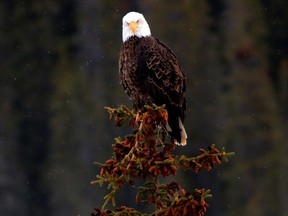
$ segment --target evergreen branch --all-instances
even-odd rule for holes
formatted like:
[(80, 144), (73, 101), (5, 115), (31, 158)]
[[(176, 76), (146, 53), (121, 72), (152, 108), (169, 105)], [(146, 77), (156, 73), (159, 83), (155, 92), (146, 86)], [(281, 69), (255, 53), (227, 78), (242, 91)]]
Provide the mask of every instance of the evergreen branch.
[[(98, 185), (108, 184), (107, 187), (110, 191), (104, 198), (104, 203), (101, 209), (95, 208), (93, 215), (151, 215), (155, 216), (166, 215), (204, 215), (208, 206), (204, 199), (211, 197), (210, 191), (202, 189), (200, 190), (196, 189), (191, 193), (187, 192), (176, 182), (164, 184), (159, 184), (159, 175), (166, 177), (172, 175), (176, 175), (179, 169), (189, 169), (196, 173), (202, 170), (211, 170), (215, 164), (219, 164), (223, 161), (227, 161), (235, 153), (231, 152), (226, 152), (224, 147), (219, 151), (213, 143), (207, 150), (199, 149), (200, 155), (193, 157), (181, 156), (172, 154), (176, 146), (172, 143), (165, 142), (165, 135), (167, 135), (165, 127), (168, 123), (168, 115), (165, 106), (158, 106), (154, 105), (149, 106), (145, 106), (145, 110), (141, 112), (131, 110), (124, 106), (117, 108), (106, 107), (110, 116), (115, 122), (116, 126), (121, 126), (126, 122), (133, 127), (137, 126), (136, 130), (130, 135), (126, 136), (124, 140), (120, 138), (116, 138), (113, 147), (113, 156), (104, 163), (94, 162), (95, 165), (101, 167), (100, 174), (96, 176), (96, 180), (90, 182)], [(136, 197), (136, 202), (140, 202), (148, 205), (155, 204), (155, 212), (151, 214), (142, 214), (134, 209), (123, 206), (115, 211), (105, 210), (105, 208), (110, 201), (114, 207), (116, 205), (115, 196), (118, 190), (126, 184), (134, 185), (135, 179), (141, 179), (145, 180), (144, 184), (138, 187), (138, 191)]]

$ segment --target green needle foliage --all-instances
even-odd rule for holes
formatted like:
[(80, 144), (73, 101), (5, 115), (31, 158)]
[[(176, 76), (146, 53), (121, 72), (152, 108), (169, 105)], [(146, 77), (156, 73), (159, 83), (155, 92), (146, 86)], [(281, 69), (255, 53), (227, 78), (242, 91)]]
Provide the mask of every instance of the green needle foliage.
[[(191, 192), (187, 192), (175, 181), (163, 184), (159, 182), (159, 177), (176, 176), (179, 170), (190, 170), (197, 173), (201, 170), (211, 170), (215, 164), (219, 164), (223, 161), (228, 161), (228, 158), (234, 154), (233, 152), (227, 153), (224, 148), (218, 150), (214, 144), (210, 145), (207, 150), (203, 149), (199, 149), (200, 155), (193, 157), (188, 157), (184, 155), (173, 155), (176, 146), (170, 141), (167, 141), (168, 134), (164, 127), (168, 122), (168, 114), (164, 106), (146, 106), (144, 111), (140, 113), (121, 105), (118, 109), (106, 107), (110, 115), (110, 119), (114, 120), (117, 127), (119, 127), (126, 123), (135, 129), (131, 135), (126, 136), (124, 140), (120, 138), (116, 138), (113, 147), (113, 156), (103, 164), (95, 161), (95, 165), (101, 167), (101, 171), (91, 183), (100, 185), (107, 184), (110, 191), (104, 198), (104, 203), (101, 208), (95, 208), (91, 216), (113, 215), (117, 216), (132, 215), (154, 215), (158, 216), (165, 215), (182, 215), (201, 216), (205, 215), (208, 205), (205, 199), (211, 197), (210, 191), (203, 189), (196, 189)], [(111, 202), (113, 206), (116, 206), (115, 194), (126, 184), (134, 186), (137, 179), (144, 179), (143, 185), (138, 187), (136, 198), (136, 202), (155, 206), (155, 212), (148, 214), (141, 213), (132, 208), (124, 206), (115, 209), (114, 211), (106, 209), (107, 204)]]

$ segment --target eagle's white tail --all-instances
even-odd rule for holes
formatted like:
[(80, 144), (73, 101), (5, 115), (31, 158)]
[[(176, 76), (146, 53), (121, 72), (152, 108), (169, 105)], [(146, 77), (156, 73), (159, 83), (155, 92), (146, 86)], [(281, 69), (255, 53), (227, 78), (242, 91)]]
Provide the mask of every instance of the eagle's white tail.
[(174, 142), (175, 144), (185, 146), (187, 143), (187, 134), (183, 124), (180, 118), (179, 119), (179, 126), (181, 133), (180, 131), (181, 136), (181, 140), (180, 144), (177, 140), (174, 140)]
[[(181, 137), (181, 139), (180, 144), (175, 138), (174, 140), (174, 144), (184, 146), (187, 144), (187, 134), (183, 124), (180, 118), (179, 119), (179, 128), (181, 132), (180, 131)], [(172, 130), (169, 124), (168, 125), (167, 123), (166, 128), (168, 132), (172, 132)]]

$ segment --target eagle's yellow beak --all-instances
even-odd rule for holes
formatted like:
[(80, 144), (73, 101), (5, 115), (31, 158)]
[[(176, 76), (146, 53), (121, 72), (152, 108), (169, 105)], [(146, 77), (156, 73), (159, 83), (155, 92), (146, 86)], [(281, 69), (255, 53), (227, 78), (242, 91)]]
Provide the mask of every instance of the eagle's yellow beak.
[(138, 25), (138, 23), (133, 21), (129, 23), (129, 27), (133, 33), (135, 33), (137, 29)]

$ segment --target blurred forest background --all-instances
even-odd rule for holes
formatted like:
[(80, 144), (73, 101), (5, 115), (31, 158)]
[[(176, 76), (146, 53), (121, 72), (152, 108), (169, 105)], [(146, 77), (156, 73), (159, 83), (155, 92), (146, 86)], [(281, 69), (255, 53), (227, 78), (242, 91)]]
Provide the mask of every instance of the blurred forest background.
[[(102, 205), (105, 187), (100, 188), (90, 184), (99, 170), (92, 164), (95, 160), (104, 162), (111, 154), (111, 145), (115, 138), (130, 131), (115, 128), (103, 106), (115, 107), (121, 104), (132, 106), (119, 83), (118, 72), (118, 55), (122, 40), (122, 17), (131, 10), (142, 12), (149, 23), (153, 35), (159, 38), (176, 53), (187, 79), (187, 118), (185, 124), (189, 138), (188, 146), (176, 150), (180, 153), (195, 155), (199, 148), (214, 143), (236, 153), (228, 163), (210, 172), (197, 175), (185, 171), (177, 176), (187, 190), (204, 187), (212, 190), (213, 198), (206, 201), (210, 204), (207, 216), (243, 215), (256, 216), (288, 215), (288, 81), (288, 0), (148, 0), (144, 1), (130, 0), (41, 0), (0, 0), (0, 199), (0, 214), (7, 216), (89, 215), (93, 208)], [(134, 205), (134, 194), (127, 188), (119, 199), (119, 204)]]

